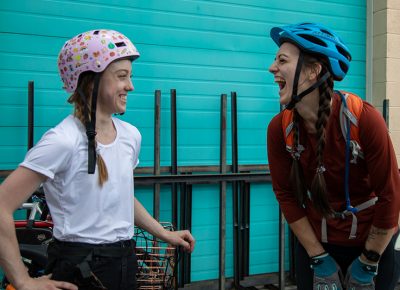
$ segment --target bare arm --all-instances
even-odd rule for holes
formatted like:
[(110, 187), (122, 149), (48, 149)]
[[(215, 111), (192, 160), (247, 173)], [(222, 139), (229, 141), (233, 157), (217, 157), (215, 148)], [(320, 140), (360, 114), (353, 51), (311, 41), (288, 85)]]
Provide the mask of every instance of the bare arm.
[(38, 188), (45, 179), (43, 175), (23, 167), (18, 167), (0, 186), (0, 263), (9, 280), (14, 286), (17, 289), (77, 289), (74, 285), (65, 282), (51, 281), (47, 279), (34, 279), (30, 278), (21, 259), (17, 240), (15, 232), (15, 228), (13, 218), (14, 211), (19, 208), (21, 204), (27, 200), (34, 190)]
[(303, 217), (295, 222), (291, 223), (290, 226), (295, 235), (298, 239), (307, 252), (310, 257), (317, 256), (325, 251), (321, 244), (318, 240), (309, 222), (307, 217)]
[[(365, 248), (368, 250), (372, 250), (380, 254), (382, 254), (386, 248), (392, 238), (395, 231), (395, 228), (389, 229), (384, 229), (378, 228), (372, 225), (367, 239), (365, 244)], [(366, 261), (367, 262), (371, 262), (363, 255), (361, 255), (362, 260)]]
[(134, 201), (135, 225), (147, 231), (156, 237), (162, 240), (170, 243), (177, 246), (182, 246), (186, 251), (191, 252), (194, 250), (195, 240), (192, 236), (188, 230), (172, 232), (165, 230), (147, 211), (139, 201), (135, 197)]

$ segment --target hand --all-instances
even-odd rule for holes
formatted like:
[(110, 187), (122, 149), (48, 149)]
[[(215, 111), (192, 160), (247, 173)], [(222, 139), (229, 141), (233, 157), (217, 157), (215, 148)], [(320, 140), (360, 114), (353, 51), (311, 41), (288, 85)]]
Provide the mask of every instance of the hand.
[(378, 264), (368, 264), (364, 262), (359, 257), (354, 260), (352, 264), (349, 266), (344, 283), (346, 285), (346, 289), (351, 290), (375, 290), (375, 284), (373, 279), (377, 274)]
[(169, 243), (176, 246), (182, 246), (185, 251), (191, 253), (193, 252), (195, 244), (195, 240), (191, 234), (188, 230), (183, 230), (181, 231), (167, 231), (166, 230), (167, 234), (164, 240)]
[(78, 287), (73, 284), (66, 282), (51, 280), (50, 281), (51, 275), (52, 274), (44, 276), (37, 278), (30, 278), (26, 281), (21, 286), (16, 289), (21, 290), (52, 290), (59, 289), (74, 290), (78, 290)]
[(342, 290), (341, 279), (341, 272), (339, 267), (333, 258), (327, 252), (322, 254), (311, 258), (311, 267), (314, 271), (313, 284), (313, 290)]

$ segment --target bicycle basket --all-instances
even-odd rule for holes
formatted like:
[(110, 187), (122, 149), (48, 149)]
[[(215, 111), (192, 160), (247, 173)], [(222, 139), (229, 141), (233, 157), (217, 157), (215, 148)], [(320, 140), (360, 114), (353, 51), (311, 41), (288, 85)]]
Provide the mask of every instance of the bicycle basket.
[[(137, 285), (137, 289), (149, 289), (153, 290), (158, 289), (172, 289), (175, 282), (174, 272), (176, 261), (176, 247), (171, 245), (154, 237), (147, 232), (137, 227), (135, 227), (136, 254), (138, 262)], [(171, 223), (162, 222), (161, 225), (166, 229), (172, 231), (174, 230)]]

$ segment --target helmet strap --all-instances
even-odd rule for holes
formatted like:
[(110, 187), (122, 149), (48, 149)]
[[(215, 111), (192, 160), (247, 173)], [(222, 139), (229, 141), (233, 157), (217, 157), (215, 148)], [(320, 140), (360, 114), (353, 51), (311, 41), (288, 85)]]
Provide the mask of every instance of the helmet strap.
[(323, 84), (328, 78), (331, 75), (328, 70), (318, 81), (298, 95), (297, 94), (298, 82), (303, 62), (303, 55), (300, 51), (300, 53), (297, 65), (293, 84), (293, 89), (292, 98), (290, 102), (284, 108), (290, 110), (294, 108), (295, 104), (300, 101), (303, 97), (310, 93), (317, 88)]
[(84, 115), (85, 121), (86, 133), (88, 140), (88, 174), (94, 174), (95, 170), (96, 162), (96, 148), (95, 139), (96, 133), (95, 129), (96, 123), (96, 117), (97, 99), (100, 79), (101, 77), (101, 73), (96, 73), (94, 80), (91, 105), (90, 120), (89, 115), (87, 103), (87, 99), (86, 97), (80, 88), (78, 88), (78, 92), (84, 101), (85, 105), (84, 106)]
[(299, 57), (297, 63), (294, 79), (293, 84), (292, 92), (292, 96), (291, 100), (284, 108), (290, 110), (294, 108), (295, 104), (300, 100), (299, 96), (297, 96), (298, 83), (302, 67), (303, 63), (303, 53), (300, 51)]

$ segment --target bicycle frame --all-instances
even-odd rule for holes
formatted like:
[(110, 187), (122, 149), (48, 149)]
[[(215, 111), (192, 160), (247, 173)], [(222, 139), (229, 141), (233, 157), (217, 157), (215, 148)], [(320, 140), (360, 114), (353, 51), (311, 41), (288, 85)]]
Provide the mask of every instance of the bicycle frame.
[[(23, 203), (20, 209), (24, 209), (29, 210), (29, 217), (25, 220), (15, 220), (14, 223), (21, 256), (23, 262), (27, 268), (30, 276), (35, 277), (43, 276), (47, 261), (47, 246), (52, 237), (52, 231), (53, 223), (46, 214), (47, 206), (42, 208), (41, 205), (45, 204), (44, 198), (37, 201), (27, 203)], [(1, 286), (7, 289), (13, 289), (12, 285), (9, 284), (7, 278), (4, 276)], [(40, 215), (41, 220), (36, 219), (36, 215)], [(43, 217), (47, 220), (42, 220)]]

